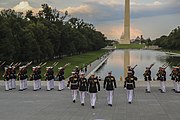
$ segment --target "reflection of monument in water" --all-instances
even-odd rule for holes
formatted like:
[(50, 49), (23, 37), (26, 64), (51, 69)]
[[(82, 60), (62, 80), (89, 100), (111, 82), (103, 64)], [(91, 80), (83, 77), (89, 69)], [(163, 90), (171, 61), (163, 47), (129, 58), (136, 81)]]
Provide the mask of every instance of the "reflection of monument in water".
[(129, 50), (124, 50), (124, 78), (127, 77), (127, 70), (128, 72), (127, 67), (129, 64), (130, 66), (130, 54)]

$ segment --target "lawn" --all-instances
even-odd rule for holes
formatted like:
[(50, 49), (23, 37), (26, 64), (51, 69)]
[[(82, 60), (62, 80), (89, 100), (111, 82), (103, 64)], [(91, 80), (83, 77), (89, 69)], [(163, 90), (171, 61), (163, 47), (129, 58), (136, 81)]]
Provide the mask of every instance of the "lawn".
[[(79, 68), (85, 64), (89, 64), (95, 60), (99, 57), (103, 55), (108, 51), (106, 50), (100, 50), (98, 51), (90, 52), (79, 55), (69, 56), (71, 57), (66, 57), (62, 59), (47, 61), (47, 64), (41, 69), (42, 73), (41, 75), (42, 75), (44, 81), (44, 75), (46, 71), (46, 67), (49, 66), (53, 66), (54, 61), (55, 62), (59, 62), (59, 64), (58, 65), (54, 67), (54, 71), (56, 75), (58, 73), (58, 69), (60, 66), (64, 66), (65, 64), (70, 63), (70, 65), (66, 67), (65, 72), (65, 76), (66, 78), (71, 75), (72, 70), (76, 67), (74, 66), (79, 66)], [(29, 76), (32, 72), (32, 66), (34, 65), (32, 65), (28, 67), (28, 74)], [(2, 76), (2, 75), (4, 71), (2, 69), (0, 72), (1, 77), (0, 75), (0, 77), (1, 81), (3, 79)], [(18, 72), (18, 70), (15, 71)]]
[(145, 47), (145, 45), (143, 44), (120, 44), (116, 45), (116, 48), (119, 49), (141, 49)]

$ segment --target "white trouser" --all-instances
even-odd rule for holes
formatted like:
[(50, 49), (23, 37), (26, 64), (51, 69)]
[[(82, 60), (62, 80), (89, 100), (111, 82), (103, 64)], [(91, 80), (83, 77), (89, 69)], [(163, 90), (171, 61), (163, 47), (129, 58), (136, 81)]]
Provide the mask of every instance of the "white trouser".
[(9, 90), (9, 81), (5, 81), (5, 90)]
[(64, 81), (62, 80), (63, 81), (59, 81), (59, 86), (58, 84), (59, 90), (65, 89), (64, 88), (64, 84), (63, 86)]
[(177, 90), (175, 89), (177, 88), (176, 85), (177, 85), (175, 80), (173, 80), (173, 89)]
[(113, 99), (113, 95), (114, 91), (112, 89), (111, 91), (107, 91), (107, 100), (108, 104), (112, 104)]
[(27, 78), (23, 80), (24, 84), (23, 82), (24, 86), (23, 89), (27, 89)]
[(12, 88), (15, 89), (16, 87), (16, 79), (12, 79)]
[(176, 91), (179, 92), (180, 92), (180, 82), (176, 82)]
[(50, 82), (50, 88), (53, 89), (54, 89), (54, 79), (51, 79)]
[(77, 96), (77, 90), (71, 90), (73, 100), (76, 100)]
[(95, 106), (96, 100), (96, 93), (90, 93), (90, 100), (91, 106)]
[(133, 90), (127, 90), (127, 98), (128, 102), (132, 102), (133, 98)]
[(37, 89), (41, 89), (41, 79), (36, 80), (38, 81), (38, 85)]
[(33, 86), (34, 90), (37, 90), (38, 88), (38, 82), (40, 81), (36, 80), (33, 80)]
[(8, 83), (9, 87), (9, 89), (12, 89), (12, 79), (9, 79)]
[(62, 80), (62, 89), (66, 88), (65, 87), (65, 80)]
[(151, 90), (151, 85), (149, 80), (147, 80), (147, 91), (150, 92)]
[(162, 92), (166, 92), (166, 88), (165, 81), (161, 81), (161, 88)]
[(47, 80), (47, 90), (51, 90), (51, 87), (50, 82), (51, 84), (50, 80)]
[(86, 91), (79, 91), (79, 94), (81, 103), (85, 103), (85, 97)]
[(21, 90), (25, 89), (24, 88), (24, 80), (19, 80), (20, 91)]

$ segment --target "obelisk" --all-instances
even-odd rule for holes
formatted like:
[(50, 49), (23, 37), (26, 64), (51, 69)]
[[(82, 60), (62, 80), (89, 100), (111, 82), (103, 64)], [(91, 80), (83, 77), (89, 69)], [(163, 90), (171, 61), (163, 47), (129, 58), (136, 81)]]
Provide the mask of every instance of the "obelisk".
[(125, 0), (125, 8), (124, 21), (124, 37), (123, 44), (130, 44), (130, 0)]

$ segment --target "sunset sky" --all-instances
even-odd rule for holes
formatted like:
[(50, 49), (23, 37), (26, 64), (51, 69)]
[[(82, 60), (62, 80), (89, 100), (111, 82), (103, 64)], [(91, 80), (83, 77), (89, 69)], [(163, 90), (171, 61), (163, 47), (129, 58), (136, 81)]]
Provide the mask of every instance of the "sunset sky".
[[(46, 3), (54, 8), (58, 9), (61, 11), (67, 10), (72, 17), (76, 17), (80, 18), (89, 23), (93, 23), (97, 30), (98, 30), (105, 34), (109, 39), (119, 39), (123, 31), (123, 27), (124, 5), (124, 0), (24, 0), (29, 2), (22, 2), (23, 0), (0, 0), (0, 9), (15, 8), (13, 9), (19, 10), (28, 9), (26, 8), (32, 9), (35, 11), (39, 10), (41, 4)], [(149, 38), (154, 39), (163, 35), (168, 35), (170, 31), (180, 25), (180, 0), (131, 0), (131, 38), (135, 38), (138, 35), (142, 35), (146, 38), (151, 37)], [(27, 6), (24, 9), (23, 6)]]

